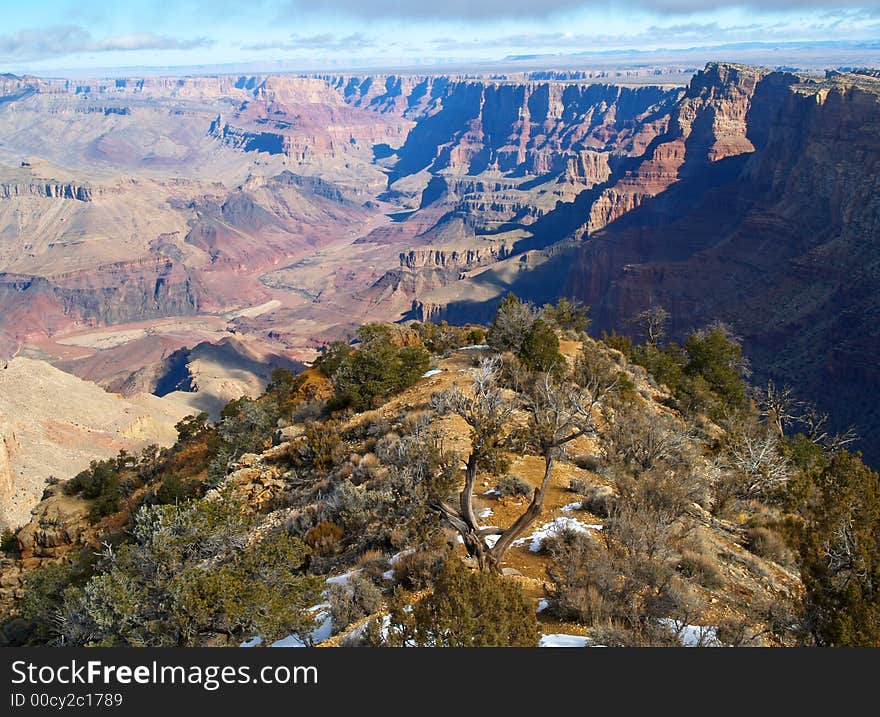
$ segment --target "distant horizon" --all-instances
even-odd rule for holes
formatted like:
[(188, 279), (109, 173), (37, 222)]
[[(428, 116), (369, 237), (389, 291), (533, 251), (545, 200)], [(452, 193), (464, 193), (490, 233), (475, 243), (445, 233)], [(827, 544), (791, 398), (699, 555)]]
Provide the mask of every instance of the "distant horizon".
[[(70, 0), (45, 0), (39, 4), (6, 3), (0, 38), (0, 70), (15, 74), (82, 76), (99, 72), (114, 74), (133, 68), (148, 70), (171, 68), (283, 67), (303, 72), (357, 68), (438, 67), (516, 62), (515, 58), (692, 53), (701, 48), (788, 47), (799, 45), (814, 48), (872, 46), (880, 41), (880, 0), (623, 0), (612, 5), (600, 0), (547, 0), (539, 5), (528, 0), (448, 0), (444, 3), (404, 2), (397, 0), (248, 0), (179, 0), (159, 6), (149, 0), (129, 0), (124, 4)], [(850, 60), (842, 57), (838, 62), (824, 58), (825, 64), (844, 64)], [(873, 47), (867, 59), (879, 61)]]
[(249, 74), (344, 74), (370, 72), (409, 74), (490, 73), (522, 73), (544, 71), (622, 72), (658, 68), (692, 73), (710, 62), (725, 62), (817, 72), (827, 69), (880, 66), (880, 41), (743, 42), (675, 48), (597, 50), (574, 53), (546, 53), (485, 59), (449, 58), (424, 58), (417, 63), (410, 58), (368, 58), (344, 62), (282, 59), (244, 62), (165, 65), (138, 65), (111, 67), (49, 68), (20, 72), (0, 64), (0, 74), (25, 75), (47, 79), (98, 79), (127, 76), (199, 76)]

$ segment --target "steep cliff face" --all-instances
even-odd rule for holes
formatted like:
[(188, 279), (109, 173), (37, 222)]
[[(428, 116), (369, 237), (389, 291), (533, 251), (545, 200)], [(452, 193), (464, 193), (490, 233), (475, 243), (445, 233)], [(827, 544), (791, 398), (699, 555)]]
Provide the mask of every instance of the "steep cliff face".
[(877, 77), (834, 74), (823, 81), (743, 66), (712, 63), (685, 87), (612, 85), (594, 74), (553, 72), (490, 77), (392, 75), (256, 76), (79, 82), (0, 78), (0, 236), (0, 344), (9, 356), (35, 335), (53, 336), (72, 327), (223, 312), (269, 304), (278, 308), (231, 326), (311, 352), (317, 341), (342, 335), (357, 320), (414, 317), (485, 320), (508, 287), (540, 303), (565, 292), (592, 303), (597, 328), (623, 326), (636, 311), (658, 301), (672, 311), (677, 333), (715, 317), (732, 322), (745, 337), (759, 373), (793, 376), (807, 396), (830, 384), (841, 397), (852, 387), (854, 416), (870, 412), (873, 398), (856, 387), (876, 376), (877, 318)]
[(455, 174), (478, 175), (487, 171), (541, 175), (564, 172), (572, 162), (572, 177), (582, 177), (591, 185), (604, 178), (603, 163), (588, 159), (590, 152), (615, 150), (624, 155), (638, 151), (663, 129), (663, 122), (647, 121), (652, 114), (661, 114), (677, 100), (680, 91), (655, 87), (633, 88), (605, 85), (584, 85), (547, 82), (506, 83), (462, 81), (435, 88), (436, 95), (423, 112), (398, 153), (399, 160), (394, 167), (394, 177), (402, 177), (427, 169), (433, 172), (448, 171)]
[(26, 184), (0, 183), (0, 200), (9, 200), (21, 197), (55, 198), (62, 199), (69, 199), (87, 202), (93, 201), (94, 187), (72, 183), (47, 182), (45, 183), (32, 183)]
[[(718, 64), (712, 64), (695, 76), (684, 96), (671, 112), (666, 132), (655, 137), (642, 156), (619, 174), (591, 205), (589, 220), (579, 233), (582, 238), (617, 220), (641, 205), (644, 201), (663, 192), (678, 181), (702, 172), (706, 166), (724, 159), (753, 152), (755, 148), (747, 124), (747, 116), (751, 110), (753, 97), (759, 86), (771, 72), (756, 68)], [(797, 81), (796, 76), (777, 73), (769, 83), (775, 86)]]
[(0, 303), (4, 308), (4, 316), (0, 324), (6, 332), (25, 338), (33, 332), (50, 334), (63, 327), (76, 323), (97, 326), (173, 316), (193, 315), (202, 307), (204, 292), (197, 278), (169, 259), (148, 259), (142, 261), (122, 262), (95, 267), (91, 270), (41, 277), (0, 272)]
[[(460, 273), (456, 280), (433, 281), (434, 289), (414, 296), (411, 316), (427, 319), (486, 320), (494, 303), (509, 289), (540, 303), (562, 292), (592, 304), (596, 330), (627, 327), (635, 313), (658, 303), (672, 311), (674, 336), (718, 318), (728, 322), (743, 336), (759, 381), (771, 377), (792, 382), (801, 396), (816, 400), (837, 419), (837, 429), (853, 422), (866, 439), (861, 446), (876, 461), (880, 419), (876, 411), (880, 312), (880, 207), (877, 190), (880, 173), (880, 80), (870, 75), (834, 74), (823, 80), (735, 65), (711, 64), (695, 76), (686, 91), (653, 119), (630, 113), (642, 125), (611, 135), (615, 142), (640, 137), (599, 154), (590, 142), (601, 131), (620, 127), (597, 108), (598, 123), (580, 131), (576, 156), (555, 144), (556, 156), (565, 156), (562, 182), (581, 175), (587, 188), (540, 208), (538, 202), (490, 232), (511, 250), (478, 272)], [(485, 121), (489, 94), (469, 98), (473, 122), (426, 165), (464, 173), (477, 169), (509, 167), (542, 155), (532, 142), (535, 132), (496, 131)], [(508, 96), (510, 105), (522, 108), (527, 93), (523, 87)], [(451, 108), (443, 108), (414, 129), (411, 138)], [(448, 178), (445, 187), (430, 198), (456, 195)], [(436, 275), (438, 261), (422, 260)], [(524, 128), (523, 122), (500, 122), (503, 126)], [(503, 133), (505, 144), (491, 140)]]
[(14, 478), (13, 461), (15, 453), (19, 450), (18, 442), (11, 426), (5, 422), (0, 424), (0, 504), (8, 503), (12, 499), (14, 492)]
[[(791, 76), (776, 72), (747, 85), (752, 99), (727, 127), (734, 127), (733, 139), (713, 129), (714, 141), (696, 144), (709, 162), (647, 205), (593, 237), (584, 247), (569, 278), (569, 289), (596, 305), (599, 327), (621, 326), (628, 317), (651, 304), (662, 304), (672, 311), (678, 332), (717, 318), (729, 321), (743, 337), (759, 378), (793, 381), (801, 394), (816, 400), (837, 419), (837, 429), (853, 422), (865, 438), (861, 446), (874, 461), (880, 424), (875, 408), (880, 340), (876, 319), (880, 313), (880, 203), (877, 192), (880, 162), (880, 83), (871, 78), (835, 77), (823, 82), (798, 82)], [(713, 159), (731, 149), (743, 152), (736, 162)], [(741, 74), (727, 78), (727, 83), (743, 82)]]
[(507, 257), (511, 251), (510, 247), (503, 244), (458, 250), (452, 249), (417, 249), (400, 254), (400, 265), (409, 269), (431, 268), (452, 269), (464, 270), (493, 263)]
[(230, 146), (243, 151), (259, 151), (283, 156), (300, 165), (319, 164), (341, 158), (356, 159), (368, 164), (373, 159), (373, 146), (383, 143), (398, 146), (412, 124), (398, 115), (385, 115), (363, 108), (360, 103), (346, 103), (339, 91), (326, 81), (318, 78), (288, 77), (242, 78), (236, 85), (237, 89), (247, 92), (247, 98), (237, 105), (229, 117), (219, 116), (209, 126), (209, 135)]

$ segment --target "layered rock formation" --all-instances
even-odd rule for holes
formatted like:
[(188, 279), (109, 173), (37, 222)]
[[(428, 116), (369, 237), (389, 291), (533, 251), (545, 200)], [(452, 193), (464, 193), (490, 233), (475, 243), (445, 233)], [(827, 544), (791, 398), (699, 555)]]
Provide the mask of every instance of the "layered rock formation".
[(453, 287), (448, 285), (420, 298), (419, 314), (433, 318), (488, 318), (490, 305), (508, 288), (541, 303), (560, 291), (592, 304), (596, 330), (627, 327), (633, 315), (652, 305), (661, 304), (672, 312), (674, 337), (716, 319), (727, 321), (743, 338), (759, 382), (768, 378), (793, 384), (801, 396), (816, 401), (835, 418), (835, 429), (855, 424), (870, 460), (878, 460), (876, 437), (880, 432), (875, 391), (880, 334), (876, 327), (880, 278), (877, 191), (880, 155), (877, 129), (880, 124), (880, 82), (872, 77), (834, 73), (822, 80), (740, 66), (711, 65), (697, 75), (669, 118), (668, 129), (653, 140), (642, 155), (619, 165), (598, 192), (584, 192), (527, 227), (540, 251), (520, 252)]
[[(540, 303), (564, 292), (593, 303), (597, 329), (624, 326), (634, 312), (659, 301), (672, 311), (677, 334), (698, 323), (722, 317), (743, 333), (759, 374), (792, 376), (806, 396), (832, 384), (835, 396), (853, 395), (851, 416), (863, 424), (873, 399), (857, 387), (874, 375), (876, 269), (875, 76), (838, 74), (822, 79), (729, 64), (710, 64), (684, 87), (667, 84), (615, 84), (596, 72), (538, 73), (494, 77), (392, 75), (258, 76), (71, 82), (5, 77), (0, 82), (0, 346), (8, 355), (28, 346), (95, 380), (119, 386), (129, 373), (167, 358), (173, 351), (233, 333), (295, 358), (310, 358), (318, 345), (374, 318), (488, 320), (499, 297), (510, 288)], [(119, 324), (138, 338), (127, 348), (80, 340), (81, 333)], [(154, 325), (172, 317), (176, 323), (168, 329)]]

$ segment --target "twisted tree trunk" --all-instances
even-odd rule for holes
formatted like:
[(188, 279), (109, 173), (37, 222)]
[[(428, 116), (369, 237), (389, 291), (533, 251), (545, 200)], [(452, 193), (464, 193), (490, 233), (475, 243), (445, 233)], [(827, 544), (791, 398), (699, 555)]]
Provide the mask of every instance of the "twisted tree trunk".
[(532, 525), (542, 512), (544, 499), (554, 463), (551, 449), (544, 453), (545, 469), (541, 485), (535, 489), (532, 500), (527, 508), (513, 524), (502, 533), (496, 543), (489, 551), (490, 564), (496, 569), (504, 555), (513, 543)]

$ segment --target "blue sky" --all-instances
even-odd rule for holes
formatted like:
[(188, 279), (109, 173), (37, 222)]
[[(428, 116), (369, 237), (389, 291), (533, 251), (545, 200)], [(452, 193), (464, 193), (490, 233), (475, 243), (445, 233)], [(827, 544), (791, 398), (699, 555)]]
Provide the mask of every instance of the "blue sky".
[(880, 40), (880, 0), (563, 0), (327, 0), (323, 2), (298, 0), (124, 0), (116, 3), (87, 0), (0, 1), (0, 71), (21, 72), (68, 69), (282, 62), (307, 69), (332, 66), (423, 64), (499, 59), (509, 55), (582, 52), (595, 50), (677, 48), (751, 41), (771, 42), (832, 40), (841, 41)]

